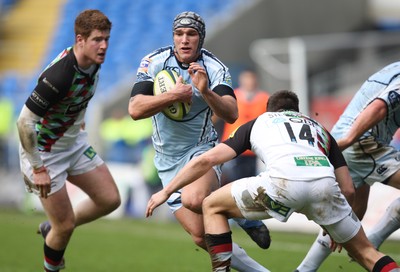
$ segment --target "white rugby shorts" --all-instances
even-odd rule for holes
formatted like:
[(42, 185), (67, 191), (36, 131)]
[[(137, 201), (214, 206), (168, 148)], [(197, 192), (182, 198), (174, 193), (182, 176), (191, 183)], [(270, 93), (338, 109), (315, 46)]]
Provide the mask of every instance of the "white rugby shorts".
[[(74, 176), (88, 172), (103, 164), (104, 162), (94, 150), (87, 142), (87, 136), (86, 132), (80, 132), (74, 145), (67, 150), (55, 152), (41, 152), (41, 157), (50, 176), (51, 180), (51, 190), (50, 195), (61, 189), (64, 185), (68, 175)], [(25, 184), (26, 191), (40, 196), (40, 193), (33, 182), (33, 171), (31, 166), (26, 157), (24, 150), (20, 146), (20, 164), (21, 170)]]
[(330, 177), (307, 181), (296, 181), (270, 177), (264, 172), (257, 176), (238, 180), (233, 183), (231, 193), (235, 201), (243, 216), (248, 219), (264, 219), (273, 217), (282, 222), (286, 222), (292, 213), (296, 212), (304, 214), (308, 219), (313, 221), (320, 225), (329, 225), (337, 222), (348, 216), (352, 210), (341, 191), (335, 179)]

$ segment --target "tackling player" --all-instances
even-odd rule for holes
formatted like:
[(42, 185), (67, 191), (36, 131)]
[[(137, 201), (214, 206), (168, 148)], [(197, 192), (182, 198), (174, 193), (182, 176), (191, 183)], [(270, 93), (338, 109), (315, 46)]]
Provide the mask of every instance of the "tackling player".
[(151, 216), (155, 208), (165, 201), (175, 191), (191, 183), (214, 166), (232, 159), (248, 149), (252, 149), (265, 164), (266, 170), (257, 176), (240, 179), (217, 190), (204, 200), (203, 207), (207, 249), (210, 254), (213, 271), (231, 271), (232, 238), (227, 218), (240, 217), (251, 219), (274, 218), (285, 223), (293, 212), (301, 213), (323, 227), (335, 241), (339, 243), (368, 271), (379, 272), (399, 271), (399, 267), (393, 259), (377, 251), (367, 239), (360, 222), (353, 212), (345, 197), (341, 192), (341, 187), (352, 187), (352, 182), (345, 160), (334, 139), (325, 128), (315, 121), (299, 112), (299, 102), (296, 94), (289, 91), (278, 91), (270, 96), (267, 106), (267, 112), (241, 126), (232, 137), (193, 160), (183, 168), (175, 178), (162, 190), (152, 196), (148, 203), (146, 216)]

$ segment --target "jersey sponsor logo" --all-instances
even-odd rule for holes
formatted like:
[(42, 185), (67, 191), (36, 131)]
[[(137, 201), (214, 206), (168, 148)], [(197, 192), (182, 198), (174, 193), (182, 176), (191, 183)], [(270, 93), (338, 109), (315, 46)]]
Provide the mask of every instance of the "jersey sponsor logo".
[(50, 83), (47, 79), (48, 78), (45, 78), (42, 80), (44, 84), (46, 84), (49, 88), (53, 90), (54, 92), (59, 93), (59, 90)]
[(284, 123), (287, 119), (283, 117), (277, 117), (273, 119), (272, 122), (273, 124)]
[(151, 59), (149, 58), (146, 58), (142, 59), (142, 60), (138, 69), (138, 72), (145, 73), (147, 73), (149, 64), (151, 63)]
[(239, 127), (237, 127), (229, 136), (229, 138), (233, 138), (235, 134)]
[(38, 94), (35, 89), (35, 91), (31, 94), (30, 98), (33, 102), (41, 108), (43, 109), (47, 109), (48, 105), (49, 107), (49, 102)]
[(93, 147), (90, 146), (89, 148), (84, 151), (84, 155), (90, 159), (91, 161), (97, 154), (93, 148)]
[(231, 87), (232, 87), (232, 79), (230, 75), (227, 75), (225, 78), (224, 82)]
[(274, 200), (266, 193), (264, 188), (259, 187), (257, 190), (258, 194), (255, 198), (254, 201), (255, 203), (275, 212), (286, 217), (289, 213), (291, 209), (291, 208), (288, 207), (279, 202)]
[(86, 109), (91, 98), (90, 96), (89, 98), (85, 99), (85, 100), (78, 104), (70, 105), (68, 106), (65, 112), (65, 114), (75, 114), (83, 110), (84, 109)]
[(384, 165), (382, 165), (375, 171), (380, 175), (381, 175), (389, 169)]
[(329, 162), (327, 158), (323, 156), (301, 156), (299, 157), (294, 157), (295, 163), (296, 161), (296, 166), (303, 166), (322, 167), (329, 167)]
[(397, 93), (398, 89), (394, 90), (393, 90), (389, 92), (388, 97), (389, 102), (392, 108), (394, 108), (399, 107), (400, 103), (400, 96), (398, 92)]
[(190, 25), (192, 22), (192, 20), (188, 18), (183, 18), (180, 20), (180, 24), (185, 25)]
[(285, 217), (287, 216), (290, 211), (290, 208), (285, 206), (269, 197), (269, 195), (265, 194), (264, 202), (269, 209), (276, 212), (277, 213), (282, 215)]
[[(180, 71), (178, 67), (174, 66), (168, 66), (168, 64), (165, 68), (165, 70), (170, 70), (174, 72), (179, 76), (180, 75)], [(186, 84), (185, 81), (184, 83)]]
[(317, 239), (317, 242), (322, 246), (328, 249), (330, 248), (330, 243), (327, 242), (321, 239)]

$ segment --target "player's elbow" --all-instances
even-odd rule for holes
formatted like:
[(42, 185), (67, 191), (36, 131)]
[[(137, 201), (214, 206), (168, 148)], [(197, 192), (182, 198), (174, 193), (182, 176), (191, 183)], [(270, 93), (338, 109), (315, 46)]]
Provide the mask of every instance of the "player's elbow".
[(141, 114), (137, 111), (130, 108), (129, 109), (129, 115), (130, 115), (132, 119), (136, 121), (136, 120), (140, 120), (141, 118)]
[(16, 122), (16, 125), (18, 130), (22, 130), (22, 129), (27, 122), (26, 119), (20, 116), (19, 116)]
[(138, 100), (138, 96), (133, 96), (135, 97), (131, 97), (128, 107), (128, 112), (132, 119), (135, 120), (139, 120), (145, 118), (143, 115), (144, 115), (144, 113), (139, 101)]
[(130, 104), (128, 110), (128, 112), (132, 119), (136, 121), (137, 120), (139, 120), (145, 118), (144, 115), (144, 114), (140, 109), (140, 107), (133, 105), (135, 104)]
[(234, 113), (229, 116), (228, 117), (226, 121), (227, 122), (230, 124), (236, 123), (235, 122), (238, 118), (238, 114), (236, 113)]

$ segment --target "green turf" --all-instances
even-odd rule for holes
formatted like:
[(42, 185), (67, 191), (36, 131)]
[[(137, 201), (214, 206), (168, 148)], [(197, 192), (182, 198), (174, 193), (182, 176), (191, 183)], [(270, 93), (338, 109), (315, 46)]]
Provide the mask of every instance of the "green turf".
[[(210, 271), (210, 266), (208, 254), (194, 245), (188, 235), (175, 222), (160, 222), (153, 219), (132, 219), (128, 218), (119, 220), (102, 219), (77, 228), (65, 255), (67, 268), (65, 272), (99, 272), (103, 271), (112, 272), (132, 271), (151, 272), (155, 271), (178, 272), (191, 272)], [(42, 271), (42, 254), (43, 241), (40, 235), (35, 233), (38, 224), (46, 218), (41, 214), (24, 214), (16, 211), (0, 210), (0, 272), (33, 272)], [(293, 271), (300, 262), (314, 239), (314, 235), (279, 232), (272, 231), (272, 244), (269, 250), (260, 250), (240, 228), (233, 228), (233, 239), (245, 249), (247, 253), (270, 270), (279, 272)], [(349, 271), (353, 272), (364, 271), (357, 264), (349, 263), (345, 253), (334, 253), (323, 265), (319, 271)], [(399, 253), (400, 241), (387, 241), (382, 247), (382, 251), (391, 254), (396, 260), (400, 261)]]

